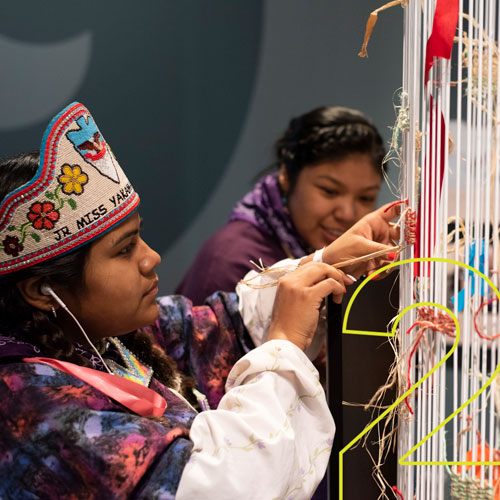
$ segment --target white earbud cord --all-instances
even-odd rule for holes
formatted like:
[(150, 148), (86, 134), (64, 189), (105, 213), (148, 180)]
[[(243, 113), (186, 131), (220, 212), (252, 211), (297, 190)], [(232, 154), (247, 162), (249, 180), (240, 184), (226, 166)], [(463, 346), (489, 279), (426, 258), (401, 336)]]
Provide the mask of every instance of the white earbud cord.
[(59, 304), (70, 316), (75, 322), (83, 334), (85, 338), (90, 345), (93, 349), (103, 364), (108, 373), (113, 374), (97, 349), (91, 341), (86, 333), (84, 329), (78, 320), (66, 305), (52, 289), (49, 285), (44, 284), (41, 288), (42, 294), (50, 294)]

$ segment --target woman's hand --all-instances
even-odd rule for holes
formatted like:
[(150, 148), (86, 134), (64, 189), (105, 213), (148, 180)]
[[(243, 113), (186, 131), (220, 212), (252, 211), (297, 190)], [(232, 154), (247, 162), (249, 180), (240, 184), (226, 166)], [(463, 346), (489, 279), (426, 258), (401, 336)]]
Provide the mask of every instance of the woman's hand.
[(308, 349), (316, 330), (319, 314), (323, 299), (330, 294), (333, 294), (333, 300), (337, 303), (341, 303), (346, 285), (354, 282), (342, 272), (325, 263), (309, 262), (286, 275), (279, 280), (269, 331), (268, 340), (279, 339), (289, 340), (303, 350)]
[[(400, 215), (401, 205), (395, 205), (389, 208), (391, 204), (387, 204), (362, 218), (340, 237), (323, 251), (323, 261), (333, 265), (354, 258), (363, 256), (380, 250), (387, 249), (389, 253), (400, 236), (399, 227), (390, 222)], [(375, 270), (394, 261), (386, 256), (342, 268), (344, 272), (352, 275), (357, 278), (365, 274), (369, 274)]]
[[(322, 259), (326, 263), (333, 265), (385, 249), (389, 252), (399, 238), (399, 227), (390, 222), (400, 214), (400, 205), (396, 205), (389, 208), (391, 204), (386, 204), (375, 211), (365, 216), (335, 241), (325, 248)], [(341, 268), (343, 271), (357, 278), (363, 274), (367, 274), (394, 261), (385, 255), (381, 257)], [(306, 262), (312, 260), (312, 255), (302, 260)]]

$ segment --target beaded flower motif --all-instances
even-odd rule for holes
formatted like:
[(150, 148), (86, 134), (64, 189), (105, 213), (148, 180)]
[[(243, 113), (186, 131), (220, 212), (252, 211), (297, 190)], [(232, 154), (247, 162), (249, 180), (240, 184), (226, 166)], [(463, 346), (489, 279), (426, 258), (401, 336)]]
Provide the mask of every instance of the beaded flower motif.
[(78, 204), (71, 198), (61, 196), (61, 190), (64, 194), (73, 195), (78, 195), (82, 194), (84, 190), (83, 186), (88, 183), (88, 175), (77, 165), (70, 165), (66, 164), (61, 167), (61, 173), (58, 177), (59, 184), (54, 191), (46, 191), (44, 194), (46, 199), (38, 200), (32, 204), (26, 216), (28, 220), (24, 224), (17, 226), (12, 224), (6, 229), (14, 234), (6, 236), (0, 243), (0, 250), (13, 257), (17, 257), (24, 249), (24, 242), (28, 236), (37, 242), (40, 242), (40, 236), (34, 231), (53, 230), (60, 218), (60, 211), (66, 203), (72, 210), (76, 210)]

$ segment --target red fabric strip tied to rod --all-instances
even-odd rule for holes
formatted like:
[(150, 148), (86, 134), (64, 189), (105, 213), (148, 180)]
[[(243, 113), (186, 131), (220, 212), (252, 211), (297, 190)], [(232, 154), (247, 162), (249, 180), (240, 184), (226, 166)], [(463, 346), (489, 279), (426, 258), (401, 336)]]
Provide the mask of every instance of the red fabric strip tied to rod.
[(427, 84), (429, 73), (434, 61), (434, 57), (438, 57), (450, 60), (459, 14), (459, 0), (437, 0), (433, 23), (432, 32), (428, 40), (426, 48), (425, 67), (425, 84)]
[[(423, 159), (423, 163), (429, 165), (428, 184), (425, 191), (421, 188), (415, 236), (415, 257), (431, 257), (436, 237), (435, 231), (428, 235), (427, 242), (421, 253), (420, 243), (423, 239), (423, 231), (428, 231), (432, 221), (436, 221), (442, 186), (446, 153), (448, 145), (444, 117), (442, 113), (437, 117), (437, 107), (431, 94), (429, 100), (429, 114), (430, 118), (429, 131), (429, 148), (430, 158)], [(432, 32), (427, 42), (425, 60), (425, 86), (428, 82), (430, 69), (433, 65), (436, 57), (450, 60), (452, 52), (459, 14), (459, 0), (437, 0), (434, 16)], [(415, 263), (414, 268), (414, 276), (430, 275), (430, 263)], [(440, 123), (439, 150), (437, 150), (438, 138), (438, 120)], [(426, 215), (422, 211), (424, 202), (427, 208)], [(434, 203), (431, 208), (432, 192), (434, 196)], [(435, 146), (436, 152), (432, 154)]]

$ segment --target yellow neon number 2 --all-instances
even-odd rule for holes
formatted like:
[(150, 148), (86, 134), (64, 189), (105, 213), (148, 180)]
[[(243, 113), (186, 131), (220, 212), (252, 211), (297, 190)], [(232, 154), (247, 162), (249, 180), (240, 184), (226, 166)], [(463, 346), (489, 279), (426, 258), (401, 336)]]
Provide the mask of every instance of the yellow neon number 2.
[[(425, 302), (410, 305), (398, 314), (390, 333), (347, 329), (347, 323), (350, 311), (354, 300), (368, 282), (381, 273), (388, 269), (405, 264), (412, 264), (416, 262), (438, 262), (456, 265), (473, 272), (477, 274), (486, 281), (500, 302), (500, 293), (488, 277), (476, 269), (466, 264), (449, 259), (439, 258), (413, 258), (392, 263), (379, 269), (363, 281), (353, 294), (347, 306), (343, 322), (342, 334), (347, 334), (394, 337), (398, 325), (403, 315), (412, 308), (423, 306), (433, 306), (446, 312), (451, 316), (456, 326), (456, 336), (452, 348), (446, 353), (445, 357), (403, 394), (388, 408), (382, 414), (369, 424), (339, 452), (339, 499), (343, 500), (343, 456), (346, 452), (415, 390), (440, 367), (444, 364), (455, 351), (458, 345), (460, 336), (460, 329), (458, 320), (454, 314), (446, 307), (435, 303)], [(470, 398), (458, 408), (418, 443), (399, 459), (400, 465), (460, 465), (464, 466), (487, 465), (500, 465), (500, 461), (405, 461), (409, 456), (429, 439), (476, 398), (489, 387), (500, 371), (500, 362), (491, 376), (483, 386)]]

